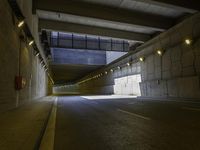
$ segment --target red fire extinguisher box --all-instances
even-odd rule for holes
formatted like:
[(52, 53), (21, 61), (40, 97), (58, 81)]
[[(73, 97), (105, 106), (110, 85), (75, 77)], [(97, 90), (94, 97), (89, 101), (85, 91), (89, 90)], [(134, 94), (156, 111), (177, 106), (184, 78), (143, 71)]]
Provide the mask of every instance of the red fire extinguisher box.
[(16, 90), (20, 90), (24, 88), (26, 84), (26, 82), (25, 78), (24, 78), (21, 76), (15, 76), (15, 88)]

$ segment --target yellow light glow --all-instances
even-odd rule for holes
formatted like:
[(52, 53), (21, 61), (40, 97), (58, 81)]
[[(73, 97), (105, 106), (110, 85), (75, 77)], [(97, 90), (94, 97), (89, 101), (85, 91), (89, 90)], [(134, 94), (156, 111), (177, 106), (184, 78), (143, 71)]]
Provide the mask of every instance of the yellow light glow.
[(191, 45), (192, 41), (191, 39), (185, 39), (185, 43), (188, 45)]
[(161, 50), (157, 50), (157, 54), (160, 56), (162, 56), (162, 54), (163, 54)]
[(139, 59), (142, 63), (144, 61), (144, 57), (140, 57)]
[(29, 46), (31, 46), (34, 42), (32, 39), (29, 43)]
[(23, 26), (25, 22), (24, 19), (22, 22), (21, 20), (18, 24), (18, 26), (19, 28)]
[(107, 71), (105, 71), (105, 74), (107, 74)]

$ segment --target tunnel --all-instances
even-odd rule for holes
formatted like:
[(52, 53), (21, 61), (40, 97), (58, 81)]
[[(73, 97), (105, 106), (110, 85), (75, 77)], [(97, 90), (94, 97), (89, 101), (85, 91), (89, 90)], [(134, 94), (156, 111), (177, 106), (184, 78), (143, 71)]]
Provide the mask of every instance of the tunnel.
[(200, 145), (200, 11), (200, 1), (175, 0), (57, 0), (0, 0), (0, 102), (0, 150), (200, 150)]

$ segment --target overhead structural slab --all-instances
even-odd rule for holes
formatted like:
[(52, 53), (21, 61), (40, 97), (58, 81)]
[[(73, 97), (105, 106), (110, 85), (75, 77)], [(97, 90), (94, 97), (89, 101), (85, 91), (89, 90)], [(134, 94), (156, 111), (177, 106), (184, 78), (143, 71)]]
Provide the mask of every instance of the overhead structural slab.
[[(171, 8), (190, 13), (194, 13), (200, 10), (200, 1), (198, 0), (192, 0), (194, 1), (186, 0), (146, 0), (148, 3), (153, 4), (159, 5), (162, 6)], [(139, 1), (145, 1), (143, 0), (136, 0)]]
[(151, 36), (147, 34), (131, 32), (119, 30), (105, 28), (92, 26), (77, 24), (72, 23), (62, 22), (57, 21), (40, 19), (39, 21), (39, 25), (40, 29), (45, 29), (55, 31), (71, 32), (78, 33), (94, 35), (109, 37), (117, 38), (122, 39), (132, 40), (142, 42), (144, 42), (150, 39), (151, 37)]
[(150, 27), (144, 27), (132, 24), (118, 22), (107, 20), (105, 20), (94, 18), (82, 16), (80, 16), (68, 14), (53, 12), (51, 11), (37, 10), (37, 15), (38, 15), (40, 19), (51, 20), (63, 22), (70, 22), (70, 23), (86, 25), (91, 26), (100, 27), (112, 29), (127, 31), (134, 32), (142, 33), (151, 34), (155, 33), (155, 31), (163, 31), (163, 30), (148, 28)]
[(99, 19), (112, 21), (121, 23), (125, 23), (135, 25), (146, 27), (150, 28), (156, 31), (163, 31), (170, 28), (170, 27), (174, 25), (174, 20), (171, 18), (164, 16), (147, 13), (135, 11), (134, 10), (120, 9), (114, 7), (102, 5), (98, 5), (93, 3), (89, 3), (81, 1), (61, 0), (54, 1), (44, 0), (37, 0), (34, 2), (35, 10), (36, 13), (36, 9), (41, 10), (51, 11), (53, 12), (69, 14), (73, 15), (82, 16)]

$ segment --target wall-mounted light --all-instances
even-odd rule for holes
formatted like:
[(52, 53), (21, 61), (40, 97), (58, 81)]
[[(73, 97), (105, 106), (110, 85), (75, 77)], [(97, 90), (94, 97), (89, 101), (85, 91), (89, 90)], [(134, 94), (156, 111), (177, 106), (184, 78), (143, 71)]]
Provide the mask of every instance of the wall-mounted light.
[(105, 72), (106, 76), (108, 72), (106, 70)]
[(160, 56), (164, 55), (163, 54), (163, 51), (161, 50), (157, 50), (157, 54)]
[(40, 62), (42, 66), (44, 63), (44, 61), (42, 60)]
[(142, 62), (146, 59), (143, 57), (141, 57), (139, 58), (140, 62)]
[(130, 63), (127, 63), (127, 66), (130, 66)]
[(187, 45), (191, 45), (192, 44), (192, 40), (188, 38), (185, 39), (185, 44)]
[(113, 69), (109, 70), (112, 72), (113, 72)]
[(30, 40), (32, 41), (28, 41), (30, 42), (28, 43), (30, 47), (34, 42), (34, 40)]
[(23, 20), (21, 21), (19, 21), (17, 26), (19, 27), (17, 28), (20, 28), (24, 25), (25, 21)]

